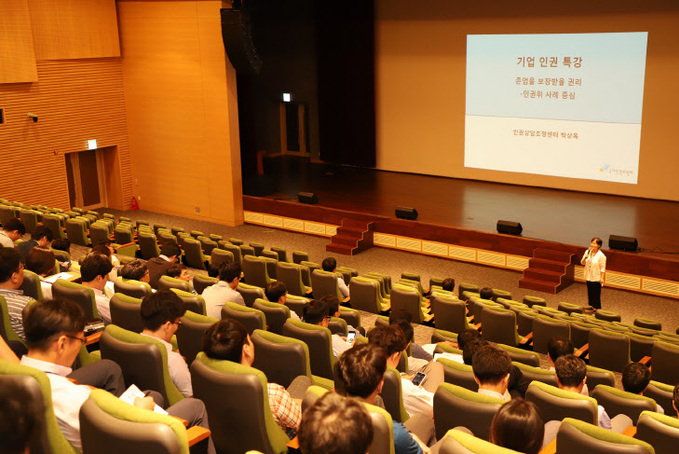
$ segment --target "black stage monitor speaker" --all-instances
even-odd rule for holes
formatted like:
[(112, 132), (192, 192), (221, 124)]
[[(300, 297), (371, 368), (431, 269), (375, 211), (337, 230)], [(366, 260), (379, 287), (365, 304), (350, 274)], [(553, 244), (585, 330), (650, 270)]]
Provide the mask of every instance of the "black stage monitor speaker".
[(314, 193), (306, 192), (299, 192), (298, 194), (298, 198), (299, 202), (309, 204), (314, 204), (318, 203), (318, 198)]
[(497, 222), (497, 229), (498, 233), (508, 234), (515, 235), (520, 235), (522, 232), (522, 226), (520, 223), (511, 221), (499, 220)]
[(418, 214), (417, 210), (411, 207), (396, 207), (395, 212), (397, 218), (412, 220), (416, 220), (418, 216)]
[(626, 251), (631, 251), (636, 252), (638, 249), (638, 242), (636, 238), (613, 235), (609, 235), (609, 249), (616, 249)]
[(253, 43), (251, 26), (248, 12), (244, 10), (231, 8), (221, 8), (221, 14), (222, 36), (225, 50), (231, 63), (238, 74), (258, 74), (262, 66), (262, 62)]

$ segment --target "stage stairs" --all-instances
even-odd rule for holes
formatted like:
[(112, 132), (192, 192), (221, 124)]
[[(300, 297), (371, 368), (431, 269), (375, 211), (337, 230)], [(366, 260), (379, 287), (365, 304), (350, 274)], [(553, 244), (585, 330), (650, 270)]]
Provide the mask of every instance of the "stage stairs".
[(372, 221), (359, 220), (348, 218), (344, 218), (341, 222), (341, 226), (337, 228), (337, 234), (331, 238), (331, 243), (326, 245), (326, 251), (347, 255), (355, 255), (373, 246), (373, 237), (374, 225)]
[(529, 267), (524, 270), (523, 276), (519, 281), (519, 287), (538, 291), (546, 293), (555, 294), (572, 284), (574, 280), (574, 266), (572, 262), (574, 254), (567, 252), (554, 250), (543, 248), (536, 248), (533, 252), (533, 256), (529, 261)]

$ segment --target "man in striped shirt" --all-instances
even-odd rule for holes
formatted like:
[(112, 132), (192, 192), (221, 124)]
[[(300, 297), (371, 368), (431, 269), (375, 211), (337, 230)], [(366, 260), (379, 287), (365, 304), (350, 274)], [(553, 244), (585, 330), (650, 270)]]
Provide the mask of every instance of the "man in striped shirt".
[(0, 248), (0, 296), (4, 297), (9, 315), (11, 325), (15, 333), (24, 341), (24, 331), (22, 321), (22, 312), (24, 308), (31, 299), (30, 297), (26, 296), (20, 288), (23, 282), (23, 267), (20, 254), (15, 248), (3, 248)]

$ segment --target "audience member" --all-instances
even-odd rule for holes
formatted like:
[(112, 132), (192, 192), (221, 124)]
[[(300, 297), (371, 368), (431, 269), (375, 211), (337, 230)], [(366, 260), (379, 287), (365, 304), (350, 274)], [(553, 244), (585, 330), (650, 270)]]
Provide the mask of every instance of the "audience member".
[[(560, 389), (577, 393), (581, 393), (586, 380), (586, 365), (584, 361), (572, 354), (568, 354), (557, 359), (555, 364), (557, 384)], [(627, 415), (620, 414), (611, 419), (602, 405), (598, 405), (598, 425), (603, 428), (617, 432), (621, 432), (633, 423)]]
[[(341, 312), (340, 303), (337, 297), (333, 295), (325, 295), (318, 299), (322, 300), (328, 307), (328, 313), (331, 317), (340, 318), (341, 316)], [(348, 332), (354, 332), (357, 336), (362, 336), (365, 331), (361, 332), (362, 327), (356, 328), (351, 325), (347, 324), (347, 328)]]
[[(21, 364), (38, 369), (46, 373), (51, 385), (53, 407), (61, 430), (69, 442), (81, 450), (79, 415), (80, 408), (91, 392), (90, 386), (99, 387), (119, 397), (126, 389), (120, 367), (114, 362), (107, 360), (101, 360), (73, 371), (71, 367), (85, 341), (84, 334), (85, 316), (80, 306), (69, 300), (45, 300), (31, 305), (27, 311), (24, 321), (29, 352), (21, 358)], [(187, 420), (190, 426), (196, 425), (209, 429), (207, 414), (203, 402), (196, 399), (184, 399), (165, 410), (171, 415)], [(151, 396), (135, 400), (134, 406), (151, 410), (154, 404)], [(210, 438), (208, 452), (215, 453), (214, 446)], [(159, 406), (163, 403), (159, 393), (154, 393), (155, 399), (159, 399)], [(77, 380), (78, 385), (74, 384), (69, 378)]]
[(679, 384), (678, 384), (674, 387), (673, 392), (673, 399), (672, 404), (674, 409), (677, 414), (677, 417), (679, 417)]
[[(202, 345), (203, 351), (208, 358), (230, 361), (251, 367), (255, 357), (255, 348), (245, 327), (238, 321), (226, 318), (221, 320), (210, 327), (204, 334)], [(312, 384), (310, 379), (306, 376), (298, 376), (290, 385), (287, 391), (283, 386), (273, 383), (267, 383), (269, 405), (275, 420), (279, 425), (289, 436), (298, 430), (302, 417), (300, 404), (293, 399), (302, 399), (307, 388)]]
[(38, 439), (39, 421), (44, 413), (39, 402), (37, 402), (27, 389), (19, 383), (7, 382), (0, 388), (0, 425), (0, 439), (2, 443), (0, 447), (0, 454), (24, 454), (38, 451), (37, 449), (33, 451), (29, 449), (32, 441)]
[(35, 231), (31, 233), (31, 237), (29, 240), (21, 242), (16, 246), (21, 255), (22, 262), (25, 262), (27, 256), (31, 249), (38, 247), (49, 248), (53, 237), (52, 231), (46, 227), (41, 225), (36, 227)]
[(472, 367), (474, 378), (479, 387), (478, 392), (480, 394), (501, 399), (507, 401), (512, 400), (508, 390), (511, 367), (511, 358), (508, 353), (489, 345), (484, 345), (474, 353), (472, 360)]
[[(375, 399), (382, 391), (387, 363), (386, 351), (374, 344), (358, 344), (344, 353), (337, 361), (334, 366), (335, 388), (338, 393), (351, 397), (375, 406)], [(432, 419), (426, 414), (414, 414), (403, 424), (393, 420), (393, 433), (395, 450), (395, 454), (430, 452), (426, 444), (435, 439), (434, 426)]]
[[(548, 359), (550, 366), (550, 370), (555, 371), (554, 363), (558, 358), (569, 354), (573, 354), (574, 350), (574, 346), (570, 339), (561, 337), (554, 337), (549, 339), (548, 344)], [(582, 389), (581, 394), (589, 396), (588, 384), (585, 384)]]
[(103, 254), (107, 256), (111, 262), (113, 266), (113, 268), (109, 274), (109, 280), (114, 281), (118, 275), (118, 271), (121, 266), (121, 264), (119, 260), (115, 254), (115, 250), (110, 239), (100, 241), (97, 245), (93, 245), (92, 252), (98, 252)]
[[(642, 395), (649, 383), (651, 378), (651, 373), (648, 367), (644, 364), (636, 362), (631, 362), (623, 367), (622, 372), (622, 381), (623, 389), (627, 392)], [(656, 412), (664, 415), (664, 409), (656, 403)]]
[[(516, 366), (512, 364), (510, 368), (509, 377), (507, 388), (509, 395), (513, 398), (519, 397), (524, 398), (528, 387), (531, 381), (524, 376), (521, 370)], [(464, 364), (472, 366), (474, 355), (477, 351), (491, 345), (486, 340), (479, 338), (473, 338), (470, 332), (470, 337), (465, 341), (463, 343), (463, 360)], [(462, 341), (465, 337), (459, 338), (458, 341)]]
[(302, 454), (353, 454), (366, 453), (374, 437), (372, 422), (369, 414), (365, 408), (359, 403), (350, 399), (344, 399), (335, 393), (329, 392), (319, 399), (305, 411), (299, 431), (299, 443)]
[(0, 250), (0, 296), (4, 297), (6, 301), (10, 324), (15, 333), (23, 340), (24, 338), (24, 328), (22, 324), (22, 312), (24, 308), (32, 298), (25, 296), (23, 291), (20, 288), (23, 282), (23, 266), (19, 252), (15, 248), (3, 247)]
[(134, 259), (123, 266), (120, 271), (120, 277), (127, 280), (133, 280), (141, 282), (149, 283), (150, 279), (150, 274), (147, 266), (143, 260), (139, 259)]
[(176, 263), (169, 266), (166, 272), (166, 275), (173, 278), (182, 280), (190, 283), (190, 278), (187, 267), (183, 264), (179, 263)]
[(221, 320), (221, 311), (226, 302), (230, 302), (245, 306), (244, 300), (242, 296), (236, 289), (241, 277), (241, 266), (236, 262), (225, 262), (220, 265), (219, 280), (217, 283), (206, 288), (201, 295), (205, 302), (207, 315)]
[(158, 257), (153, 257), (147, 261), (147, 265), (150, 275), (150, 284), (152, 288), (157, 290), (158, 286), (158, 282), (161, 276), (165, 275), (167, 270), (172, 264), (176, 263), (181, 254), (181, 250), (177, 244), (173, 242), (166, 242), (162, 244), (161, 253)]
[(14, 243), (22, 237), (26, 232), (25, 226), (22, 221), (16, 218), (11, 219), (2, 226), (2, 230), (0, 230), (0, 246), (7, 248), (14, 248), (15, 244)]
[[(287, 298), (287, 289), (285, 285), (282, 281), (271, 281), (267, 286), (265, 290), (265, 294), (268, 301), (276, 303), (285, 305)], [(295, 311), (291, 310), (290, 315), (291, 318), (297, 320), (301, 320)]]
[(510, 401), (502, 405), (492, 420), (490, 431), (490, 442), (496, 445), (510, 449), (518, 452), (530, 454), (537, 454), (542, 448), (545, 427), (538, 408), (534, 403), (519, 398)]
[(493, 291), (492, 288), (488, 287), (485, 287), (480, 290), (480, 298), (488, 300), (491, 300), (493, 295)]
[(104, 289), (108, 280), (108, 275), (113, 267), (107, 256), (96, 252), (87, 255), (80, 265), (82, 284), (94, 290), (98, 314), (105, 324), (111, 324), (110, 305), (110, 298), (104, 293)]
[[(412, 383), (412, 376), (403, 376), (401, 382), (403, 400), (406, 411), (410, 414), (424, 413), (433, 418), (433, 396), (440, 383), (444, 381), (443, 366), (439, 363), (431, 362), (422, 371), (427, 375), (423, 382), (418, 386)], [(387, 355), (387, 366), (397, 368), (403, 351), (407, 346), (407, 340), (401, 328), (395, 325), (377, 326), (368, 333), (368, 340), (370, 344), (374, 344), (384, 349)]]
[(447, 278), (443, 280), (442, 285), (443, 290), (452, 292), (454, 290), (455, 284), (455, 280), (452, 278)]
[[(53, 240), (51, 246), (52, 250), (57, 251), (61, 251), (65, 252), (70, 255), (70, 241), (66, 238), (60, 239), (58, 238)], [(68, 270), (71, 266), (71, 262), (61, 261), (60, 259), (60, 266), (62, 270)]]
[(160, 341), (167, 348), (167, 357), (168, 369), (173, 383), (185, 397), (193, 396), (191, 377), (187, 363), (179, 353), (173, 350), (171, 340), (181, 323), (181, 318), (186, 311), (181, 298), (169, 289), (146, 295), (141, 302), (140, 313), (143, 324), (142, 335), (154, 338)]
[[(317, 325), (328, 328), (331, 316), (329, 313), (329, 306), (326, 300), (320, 299), (314, 299), (304, 305), (303, 312), (303, 321), (310, 324)], [(347, 350), (351, 348), (352, 344), (348, 342), (336, 333), (331, 335), (332, 348), (334, 356), (338, 357)]]
[[(412, 314), (404, 309), (391, 309), (389, 316), (389, 324), (398, 324), (403, 330), (407, 340), (410, 344), (412, 353), (411, 357), (417, 360), (423, 360), (428, 362), (433, 360), (433, 355), (428, 352), (421, 346), (415, 343), (413, 339), (414, 337), (414, 331), (412, 328)], [(423, 366), (423, 363), (420, 363), (418, 368)], [(406, 324), (410, 325), (409, 329)]]
[(40, 279), (43, 298), (51, 299), (52, 295), (51, 289), (53, 284), (46, 282), (45, 278), (54, 274), (56, 261), (55, 255), (51, 249), (40, 247), (34, 247), (29, 251), (25, 261), (25, 265), (26, 269), (38, 275)]
[[(323, 270), (329, 272), (335, 272), (337, 266), (336, 259), (332, 257), (329, 257), (324, 259), (321, 265)], [(350, 296), (349, 289), (344, 281), (343, 277), (338, 276), (338, 286), (341, 293), (344, 298)]]

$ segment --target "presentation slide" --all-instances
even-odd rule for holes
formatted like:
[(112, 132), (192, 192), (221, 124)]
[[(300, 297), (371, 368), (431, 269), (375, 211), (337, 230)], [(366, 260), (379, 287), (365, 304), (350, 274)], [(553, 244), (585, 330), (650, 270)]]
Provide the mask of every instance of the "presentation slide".
[(628, 33), (489, 35), (467, 35), (466, 107), (464, 167), (633, 184), (637, 184), (646, 55), (648, 32)]

